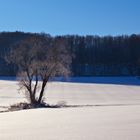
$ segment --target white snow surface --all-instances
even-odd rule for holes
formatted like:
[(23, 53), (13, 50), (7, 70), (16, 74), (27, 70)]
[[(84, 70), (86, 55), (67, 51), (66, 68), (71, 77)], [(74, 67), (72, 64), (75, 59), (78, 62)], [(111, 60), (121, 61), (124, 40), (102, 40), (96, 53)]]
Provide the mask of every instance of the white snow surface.
[[(117, 83), (109, 82), (104, 84), (92, 82), (87, 83), (81, 82), (76, 83), (70, 82), (51, 82), (47, 85), (46, 92), (46, 99), (47, 103), (52, 104), (59, 104), (64, 103), (68, 105), (77, 105), (77, 107), (61, 108), (51, 108), (35, 109), (19, 111), (3, 113), (0, 113), (0, 140), (136, 140), (140, 139), (140, 86), (136, 80), (132, 78), (128, 78), (129, 84), (127, 82), (121, 83)], [(0, 101), (1, 111), (3, 108), (3, 106), (7, 106), (16, 103), (26, 101), (23, 94), (19, 94), (17, 90), (18, 86), (16, 81), (10, 81), (0, 80)], [(133, 79), (133, 84), (130, 82)]]

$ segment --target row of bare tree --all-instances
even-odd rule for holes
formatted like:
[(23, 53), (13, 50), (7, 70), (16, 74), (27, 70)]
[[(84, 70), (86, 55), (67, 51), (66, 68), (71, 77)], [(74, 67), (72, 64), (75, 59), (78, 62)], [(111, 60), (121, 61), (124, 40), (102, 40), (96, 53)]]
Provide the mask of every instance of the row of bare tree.
[[(56, 37), (55, 38), (60, 38), (66, 41), (69, 47), (70, 45), (71, 50), (76, 56), (72, 61), (72, 72), (74, 76), (133, 76), (140, 75), (140, 52), (140, 35), (133, 34), (131, 35), (109, 36), (99, 36), (89, 35), (85, 36), (73, 35), (67, 35)], [(16, 71), (17, 73), (17, 68), (15, 65), (11, 64), (7, 64), (7, 63), (3, 58), (4, 55), (6, 55), (16, 42), (20, 42), (25, 39), (34, 36), (39, 36), (37, 37), (45, 36), (49, 38), (53, 38), (49, 35), (44, 33), (38, 34), (19, 32), (0, 32), (0, 67), (1, 67), (0, 71), (0, 75), (4, 76), (5, 75), (11, 76), (11, 75), (15, 76)]]

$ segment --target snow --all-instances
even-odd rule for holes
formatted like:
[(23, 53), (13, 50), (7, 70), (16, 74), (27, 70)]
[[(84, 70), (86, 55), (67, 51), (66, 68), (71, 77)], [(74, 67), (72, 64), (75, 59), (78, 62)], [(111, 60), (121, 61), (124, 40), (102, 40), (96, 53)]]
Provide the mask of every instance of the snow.
[(140, 137), (139, 129), (140, 131), (140, 106), (114, 106), (116, 107), (108, 106), (110, 107), (104, 106), (106, 107), (95, 107), (79, 108), (47, 109), (40, 109), (32, 110), (20, 111), (9, 113), (0, 113), (0, 140), (8, 140), (10, 139), (15, 140), (47, 140), (88, 140), (138, 140)]
[[(50, 104), (65, 103), (68, 105), (77, 105), (77, 107), (62, 108), (52, 109), (36, 109), (19, 111), (4, 113), (0, 113), (0, 140), (10, 140), (8, 139), (17, 140), (32, 140), (30, 139), (37, 140), (90, 140), (136, 140), (140, 139), (140, 90), (139, 81), (137, 78), (127, 77), (125, 78), (117, 77), (116, 76), (117, 80), (112, 78), (110, 79), (106, 77), (101, 80), (103, 78), (96, 78), (89, 82), (84, 83), (85, 78), (80, 78), (79, 82), (73, 79), (68, 82), (56, 81), (51, 82), (47, 85), (46, 92), (46, 101)], [(0, 106), (5, 106), (22, 101), (26, 101), (23, 94), (19, 94), (17, 90), (18, 88), (17, 82), (13, 80), (10, 81), (6, 80), (0, 80)], [(104, 81), (102, 83), (96, 82), (98, 83), (92, 82), (98, 80)], [(119, 82), (115, 83), (111, 81), (117, 81)], [(123, 83), (121, 82), (118, 81), (123, 81)], [(0, 108), (2, 111), (2, 107)]]

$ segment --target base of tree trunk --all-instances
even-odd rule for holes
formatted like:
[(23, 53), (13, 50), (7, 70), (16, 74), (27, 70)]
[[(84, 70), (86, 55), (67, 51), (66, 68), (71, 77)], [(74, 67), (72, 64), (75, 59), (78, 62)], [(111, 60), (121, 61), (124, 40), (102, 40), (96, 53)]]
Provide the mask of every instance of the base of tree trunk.
[(24, 102), (22, 103), (18, 103), (10, 106), (6, 112), (15, 111), (24, 110), (29, 109), (42, 108), (60, 108), (63, 106), (57, 105), (50, 105), (46, 103), (39, 103), (41, 104), (37, 103), (33, 104)]
[(19, 103), (9, 106), (11, 107), (7, 110), (12, 111), (14, 111), (27, 109), (40, 108), (44, 108), (50, 106), (45, 103), (43, 103), (37, 104), (39, 103), (32, 104), (24, 102), (25, 103)]

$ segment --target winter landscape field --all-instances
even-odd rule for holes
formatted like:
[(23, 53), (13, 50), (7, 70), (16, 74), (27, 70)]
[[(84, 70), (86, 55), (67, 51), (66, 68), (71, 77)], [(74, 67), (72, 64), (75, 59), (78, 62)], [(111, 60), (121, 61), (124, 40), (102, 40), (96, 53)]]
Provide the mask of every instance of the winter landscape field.
[[(0, 140), (55, 140), (136, 140), (140, 139), (140, 132), (139, 134), (140, 126), (140, 80), (135, 77), (88, 77), (83, 78), (72, 78), (65, 80), (60, 79), (52, 82), (49, 82), (46, 89), (46, 95), (45, 101), (52, 105), (56, 105), (56, 104), (64, 106), (67, 105), (67, 107), (57, 108), (46, 108), (17, 111), (10, 112), (0, 113)], [(22, 93), (18, 93), (18, 86), (17, 81), (11, 79), (1, 78), (0, 83), (0, 111), (7, 109), (7, 107), (13, 104), (26, 101), (26, 99)]]
[(1, 0), (0, 3), (0, 95), (0, 140), (140, 140), (140, 0), (48, 0)]

